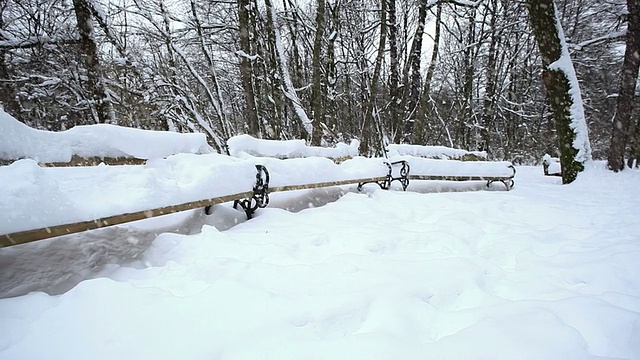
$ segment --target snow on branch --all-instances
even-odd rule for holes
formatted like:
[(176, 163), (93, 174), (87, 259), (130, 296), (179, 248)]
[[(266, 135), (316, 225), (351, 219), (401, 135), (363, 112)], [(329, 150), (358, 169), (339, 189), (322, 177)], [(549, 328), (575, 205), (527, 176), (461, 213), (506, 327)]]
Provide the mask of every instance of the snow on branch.
[(79, 37), (70, 37), (66, 38), (54, 37), (41, 37), (37, 36), (26, 39), (17, 39), (0, 41), (0, 49), (19, 49), (32, 48), (37, 46), (48, 45), (73, 44), (79, 42)]
[(627, 33), (627, 29), (624, 30), (610, 33), (603, 36), (588, 40), (581, 42), (577, 44), (567, 44), (572, 50), (579, 51), (588, 46), (608, 41), (612, 40), (616, 40), (625, 37)]
[(258, 56), (260, 55), (250, 55), (245, 52), (241, 50), (237, 50), (235, 53), (237, 56), (245, 58), (251, 61), (253, 61), (260, 57)]
[(478, 7), (482, 0), (475, 1), (461, 0), (428, 0), (427, 5), (428, 9), (429, 8), (438, 4), (444, 3), (448, 3), (460, 6), (471, 7)]

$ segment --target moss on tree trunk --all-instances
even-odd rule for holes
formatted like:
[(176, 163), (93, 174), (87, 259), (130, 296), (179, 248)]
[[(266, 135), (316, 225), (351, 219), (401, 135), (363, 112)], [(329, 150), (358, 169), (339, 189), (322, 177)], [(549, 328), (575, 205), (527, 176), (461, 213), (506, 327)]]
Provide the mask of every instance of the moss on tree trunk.
[(580, 149), (574, 148), (574, 141), (576, 137), (576, 131), (572, 126), (573, 116), (571, 110), (574, 100), (571, 95), (571, 85), (566, 73), (560, 69), (550, 68), (550, 65), (559, 60), (562, 56), (563, 44), (559, 35), (562, 30), (558, 21), (553, 0), (527, 0), (526, 4), (529, 11), (529, 20), (543, 61), (543, 82), (547, 92), (548, 98), (555, 122), (558, 140), (559, 156), (562, 168), (562, 174), (563, 184), (571, 183), (584, 168), (583, 164), (575, 159)]

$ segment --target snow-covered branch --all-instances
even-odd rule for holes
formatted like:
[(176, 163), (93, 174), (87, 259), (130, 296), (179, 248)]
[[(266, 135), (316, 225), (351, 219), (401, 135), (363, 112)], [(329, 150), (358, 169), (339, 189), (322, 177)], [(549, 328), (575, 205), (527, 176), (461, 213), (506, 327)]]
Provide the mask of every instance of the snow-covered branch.
[(0, 41), (0, 49), (19, 49), (32, 48), (37, 46), (48, 45), (53, 45), (74, 44), (79, 42), (80, 38), (76, 36), (72, 37), (43, 37), (37, 36), (24, 39), (16, 39)]
[(604, 42), (617, 40), (622, 39), (626, 36), (627, 32), (625, 28), (625, 30), (614, 32), (595, 38), (581, 42), (577, 44), (568, 44), (569, 48), (575, 51), (579, 51), (586, 47)]

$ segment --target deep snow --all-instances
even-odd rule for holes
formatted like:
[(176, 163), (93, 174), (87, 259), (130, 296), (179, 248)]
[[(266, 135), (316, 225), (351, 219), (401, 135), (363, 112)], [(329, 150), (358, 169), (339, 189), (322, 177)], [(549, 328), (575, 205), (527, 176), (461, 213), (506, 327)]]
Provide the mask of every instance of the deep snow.
[[(51, 296), (41, 292), (0, 300), (0, 318), (5, 334), (0, 341), (0, 359), (98, 359), (129, 358), (142, 359), (343, 359), (581, 359), (614, 358), (640, 359), (640, 228), (637, 224), (640, 201), (635, 191), (640, 185), (640, 174), (634, 170), (614, 174), (594, 165), (572, 185), (561, 186), (558, 178), (544, 177), (540, 168), (519, 167), (516, 187), (511, 191), (431, 192), (459, 188), (481, 188), (485, 185), (412, 182), (408, 192), (384, 191), (371, 184), (360, 194), (352, 187), (273, 194), (275, 206), (305, 209), (295, 213), (272, 207), (260, 210), (255, 218), (247, 222), (226, 204), (217, 207), (213, 217), (197, 212), (145, 221), (121, 229), (116, 238), (76, 243), (66, 251), (90, 257), (90, 246), (109, 248), (109, 242), (139, 244), (136, 231), (151, 230), (166, 225), (197, 233), (192, 235), (164, 233), (124, 261), (118, 251), (95, 251), (108, 264), (93, 274), (79, 262), (49, 261), (42, 256), (36, 271), (60, 274), (68, 270), (89, 278), (63, 294)], [(64, 238), (0, 250), (14, 259), (31, 252), (47, 254), (47, 247), (72, 242)], [(202, 232), (183, 229), (203, 225)], [(215, 222), (222, 231), (206, 224)]]

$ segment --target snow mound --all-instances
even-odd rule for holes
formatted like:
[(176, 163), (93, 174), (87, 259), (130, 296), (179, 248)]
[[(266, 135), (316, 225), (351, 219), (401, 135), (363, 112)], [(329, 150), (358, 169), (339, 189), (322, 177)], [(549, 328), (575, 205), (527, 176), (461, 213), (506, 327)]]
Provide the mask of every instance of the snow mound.
[(53, 132), (34, 129), (27, 126), (0, 109), (0, 159), (13, 160), (26, 158), (35, 160), (39, 162), (69, 162), (74, 155), (85, 158), (92, 157), (130, 158), (147, 159), (160, 158), (179, 153), (191, 153), (202, 154), (214, 152), (212, 148), (207, 144), (206, 135), (199, 133), (190, 133), (186, 134), (170, 132), (135, 129), (106, 124), (100, 124), (81, 126), (77, 126), (69, 130), (60, 132)]

